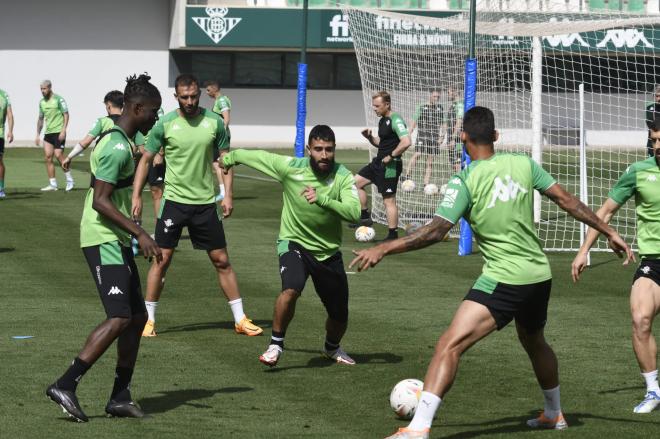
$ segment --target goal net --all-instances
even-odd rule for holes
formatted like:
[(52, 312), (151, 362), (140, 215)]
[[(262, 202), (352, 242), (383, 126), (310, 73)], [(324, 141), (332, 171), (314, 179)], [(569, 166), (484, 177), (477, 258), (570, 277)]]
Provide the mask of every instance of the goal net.
[[(647, 128), (645, 121), (645, 106), (652, 101), (655, 85), (660, 82), (660, 16), (649, 16), (599, 13), (575, 14), (565, 12), (570, 2), (557, 2), (564, 10), (546, 10), (538, 13), (540, 2), (524, 1), (518, 6), (511, 0), (506, 11), (496, 10), (503, 2), (478, 1), (475, 46), (478, 65), (476, 103), (494, 110), (499, 137), (495, 150), (528, 153), (569, 191), (579, 196), (595, 210), (604, 201), (609, 190), (629, 164), (646, 157)], [(465, 60), (469, 42), (468, 12), (447, 12), (444, 17), (419, 16), (379, 10), (344, 7), (343, 13), (347, 15), (360, 70), (367, 126), (377, 127), (377, 117), (371, 107), (371, 96), (379, 90), (388, 90), (392, 97), (392, 110), (400, 114), (410, 127), (414, 121), (413, 145), (404, 156), (404, 174), (416, 184), (412, 191), (403, 191), (400, 184), (397, 196), (401, 224), (424, 222), (432, 217), (442, 194), (442, 187), (456, 171), (456, 151), (462, 148), (456, 132), (462, 114)], [(579, 249), (584, 228), (550, 201), (535, 194), (535, 219), (545, 250), (570, 251)], [(611, 222), (628, 242), (634, 241), (636, 227), (634, 205), (629, 201)], [(441, 105), (444, 116), (436, 120), (443, 135), (430, 150), (424, 130), (428, 130), (430, 105)], [(376, 221), (386, 223), (381, 198), (372, 187), (372, 212)], [(441, 188), (436, 194), (424, 191), (425, 182)], [(606, 250), (606, 242), (601, 240), (593, 249)], [(451, 235), (458, 236), (457, 225)]]

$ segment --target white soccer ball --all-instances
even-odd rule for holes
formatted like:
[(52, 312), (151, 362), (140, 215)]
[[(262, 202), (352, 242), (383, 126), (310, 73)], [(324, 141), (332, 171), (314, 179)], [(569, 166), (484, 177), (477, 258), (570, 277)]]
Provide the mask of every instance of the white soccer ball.
[(436, 195), (438, 192), (439, 191), (438, 186), (432, 183), (425, 185), (424, 189), (424, 193), (429, 196)]
[(374, 239), (375, 235), (375, 231), (373, 228), (366, 226), (361, 226), (356, 229), (355, 234), (355, 239), (360, 242), (368, 242)]
[(407, 179), (401, 183), (401, 189), (406, 192), (410, 192), (414, 190), (416, 185), (414, 181), (410, 179)]
[(446, 193), (447, 188), (447, 184), (443, 184), (442, 186), (441, 184), (440, 190), (440, 194), (443, 195)]
[(390, 395), (390, 403), (391, 407), (399, 418), (404, 419), (412, 419), (419, 402), (423, 388), (423, 382), (417, 379), (404, 379), (395, 385)]

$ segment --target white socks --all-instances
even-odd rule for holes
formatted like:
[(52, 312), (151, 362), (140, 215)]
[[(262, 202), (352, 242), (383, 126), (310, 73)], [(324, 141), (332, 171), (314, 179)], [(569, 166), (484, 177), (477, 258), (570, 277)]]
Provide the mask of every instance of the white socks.
[(72, 175), (70, 171), (66, 172), (65, 173), (65, 177), (67, 182), (72, 182), (74, 181)]
[(54, 178), (50, 178), (49, 181), (50, 186), (55, 187), (57, 187), (57, 180)]
[(411, 422), (408, 426), (409, 429), (417, 431), (422, 431), (430, 428), (435, 414), (441, 403), (441, 399), (436, 395), (430, 392), (423, 391), (414, 416)]
[(148, 315), (148, 320), (155, 322), (155, 319), (156, 309), (158, 305), (158, 301), (155, 302), (145, 301), (145, 303)]
[(658, 369), (650, 372), (643, 373), (645, 372), (640, 373), (645, 380), (647, 388), (647, 393), (651, 391), (655, 392), (660, 395), (660, 387), (658, 381)]
[(231, 308), (232, 313), (236, 324), (240, 323), (240, 322), (245, 315), (242, 304), (242, 300), (243, 299), (239, 298), (228, 302)]
[(545, 417), (549, 419), (553, 419), (557, 417), (561, 412), (560, 403), (560, 390), (559, 386), (555, 387), (555, 388), (546, 390), (542, 389), (544, 396), (544, 413)]

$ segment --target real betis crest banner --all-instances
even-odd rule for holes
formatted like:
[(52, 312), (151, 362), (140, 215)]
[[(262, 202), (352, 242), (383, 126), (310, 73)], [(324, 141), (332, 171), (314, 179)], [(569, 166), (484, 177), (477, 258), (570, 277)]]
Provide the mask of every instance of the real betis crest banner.
[[(189, 5), (186, 9), (186, 47), (202, 47), (299, 48), (302, 38), (302, 10), (295, 9), (200, 7)], [(583, 35), (578, 33), (543, 37), (543, 45), (545, 50), (577, 51), (584, 53), (590, 50), (614, 49), (635, 52), (659, 52), (660, 48), (653, 45), (660, 41), (660, 27), (651, 28), (642, 29), (628, 28), (606, 30)], [(308, 18), (308, 47), (316, 49), (353, 49), (353, 44), (347, 16), (338, 9), (327, 10), (311, 9)], [(399, 46), (412, 48), (422, 46), (451, 47), (453, 43), (451, 35), (439, 28), (436, 33), (419, 32), (415, 23), (374, 15), (374, 33), (388, 31), (391, 47)], [(530, 39), (501, 36), (483, 37), (489, 39), (491, 48), (529, 48)], [(449, 17), (459, 13), (446, 11), (415, 11), (414, 14), (436, 17)], [(551, 23), (558, 20), (550, 15), (540, 15), (534, 19), (544, 19)], [(578, 19), (584, 19), (584, 15), (580, 15)], [(565, 14), (562, 19), (567, 19)]]

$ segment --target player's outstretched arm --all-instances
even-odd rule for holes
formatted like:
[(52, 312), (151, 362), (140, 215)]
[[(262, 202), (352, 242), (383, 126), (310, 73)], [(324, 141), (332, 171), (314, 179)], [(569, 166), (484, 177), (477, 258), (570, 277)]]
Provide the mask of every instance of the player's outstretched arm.
[(137, 166), (134, 178), (133, 187), (132, 200), (131, 215), (134, 220), (141, 220), (142, 204), (142, 192), (146, 182), (148, 171), (148, 165), (153, 160), (154, 154), (146, 148)]
[(86, 149), (87, 149), (94, 139), (95, 138), (88, 134), (78, 143), (77, 143), (64, 160), (62, 161), (61, 166), (64, 171), (69, 171), (72, 159), (79, 155)]
[(241, 164), (245, 165), (269, 176), (280, 182), (282, 181), (286, 174), (289, 167), (289, 163), (293, 158), (276, 154), (261, 150), (235, 150), (225, 154), (219, 162), (222, 168), (225, 169), (225, 173), (234, 166)]
[(364, 271), (378, 264), (386, 255), (406, 252), (423, 248), (442, 240), (454, 224), (439, 216), (435, 216), (433, 220), (413, 233), (404, 237), (394, 240), (388, 241), (368, 249), (353, 252), (356, 256), (349, 265), (349, 268), (357, 266), (358, 271)]
[[(596, 241), (601, 232), (593, 228), (589, 228), (584, 241), (572, 263), (572, 277), (574, 282), (578, 281), (580, 275), (587, 266), (588, 257), (588, 253), (590, 249)], [(596, 216), (606, 224), (609, 224), (614, 214), (621, 206), (609, 197), (596, 213)]]
[(94, 186), (94, 195), (92, 204), (92, 208), (121, 228), (135, 236), (138, 240), (139, 244), (143, 251), (145, 257), (155, 257), (159, 263), (162, 259), (161, 250), (155, 242), (144, 229), (133, 221), (126, 217), (119, 211), (111, 200), (111, 196), (114, 190), (114, 185), (96, 178)]
[(607, 236), (610, 248), (621, 258), (625, 253), (624, 266), (635, 259), (633, 252), (616, 231), (595, 214), (592, 210), (572, 194), (568, 193), (560, 184), (554, 184), (543, 192), (547, 196), (561, 208), (579, 221), (584, 223)]

